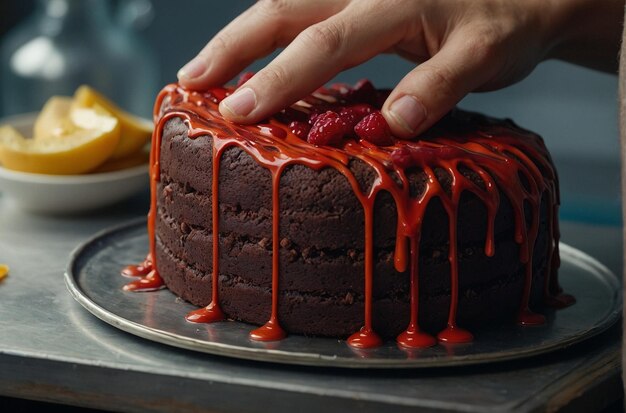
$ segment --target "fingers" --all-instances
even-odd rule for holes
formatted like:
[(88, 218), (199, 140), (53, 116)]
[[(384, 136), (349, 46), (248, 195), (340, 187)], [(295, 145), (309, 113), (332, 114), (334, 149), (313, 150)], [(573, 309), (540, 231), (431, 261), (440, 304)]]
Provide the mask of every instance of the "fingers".
[(393, 26), (381, 15), (385, 8), (378, 7), (374, 11), (365, 7), (365, 3), (357, 3), (356, 7), (349, 6), (339, 13), (303, 31), (294, 40), (280, 55), (233, 94), (221, 102), (220, 111), (225, 118), (238, 123), (249, 123), (258, 121), (294, 102), (313, 91), (343, 70), (363, 62), (387, 49), (401, 38), (403, 33), (400, 25)]
[[(178, 72), (181, 85), (194, 89), (202, 89), (228, 81), (253, 61), (272, 52), (277, 47), (288, 44), (282, 53), (235, 92), (220, 103), (220, 111), (226, 119), (240, 123), (252, 123), (260, 120), (305, 96), (345, 69), (363, 62), (378, 54), (403, 44), (412, 57), (422, 61), (429, 49), (419, 42), (424, 42), (421, 26), (408, 17), (405, 8), (381, 8), (378, 1), (323, 0), (312, 2), (308, 0), (269, 0), (260, 1), (236, 19), (211, 40), (198, 56)], [(466, 94), (488, 83), (498, 75), (503, 58), (495, 53), (494, 37), (464, 28), (448, 34), (441, 49), (432, 57), (407, 74), (390, 95), (381, 110), (395, 135), (402, 138), (411, 138), (424, 131), (458, 103)], [(407, 38), (417, 40), (417, 45), (407, 48)]]
[(266, 56), (278, 47), (286, 45), (305, 28), (325, 19), (343, 8), (345, 2), (334, 0), (325, 0), (313, 2), (304, 0), (259, 1), (235, 19), (223, 29), (205, 46), (201, 52), (178, 72), (179, 83), (187, 88), (200, 90), (227, 82), (256, 59)]
[(496, 75), (498, 66), (498, 57), (493, 47), (484, 38), (467, 33), (458, 33), (449, 39), (442, 49), (431, 58), (418, 66), (404, 77), (392, 92), (381, 110), (396, 137), (411, 138), (424, 131), (449, 111), (468, 93), (478, 88)]

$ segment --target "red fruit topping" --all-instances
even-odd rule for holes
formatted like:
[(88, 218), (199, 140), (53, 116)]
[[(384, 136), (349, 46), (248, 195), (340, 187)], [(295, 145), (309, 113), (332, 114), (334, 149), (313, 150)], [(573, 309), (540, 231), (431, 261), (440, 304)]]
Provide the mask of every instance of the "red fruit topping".
[(348, 94), (352, 89), (352, 88), (349, 84), (345, 83), (333, 83), (335, 84), (331, 84), (329, 88), (332, 90), (339, 92), (339, 94), (344, 95)]
[(309, 114), (308, 124), (309, 123), (310, 125), (314, 125), (316, 121), (319, 116), (325, 113), (326, 112), (321, 112), (314, 110)]
[(370, 105), (366, 104), (357, 104), (342, 108), (339, 113), (340, 115), (349, 126), (352, 130), (363, 118), (373, 112), (376, 109)]
[(349, 131), (348, 125), (345, 122), (336, 112), (328, 111), (317, 116), (313, 125), (308, 135), (307, 140), (309, 143), (317, 145), (332, 145), (336, 146), (340, 144), (343, 138)]
[(306, 122), (297, 121), (293, 121), (289, 124), (289, 128), (293, 134), (304, 140), (306, 140), (310, 130), (311, 130), (311, 126)]
[(331, 111), (337, 113), (342, 106), (335, 103), (331, 103), (320, 100), (315, 102), (313, 106), (309, 108), (309, 122), (312, 126), (314, 124), (316, 117), (328, 111)]
[(366, 79), (362, 79), (356, 83), (354, 89), (346, 96), (351, 100), (355, 102), (363, 103), (376, 104), (376, 96), (377, 92), (373, 85), (370, 81)]
[[(318, 89), (317, 92), (335, 97), (335, 99), (317, 98), (310, 98), (306, 101), (311, 105), (306, 109), (299, 110), (289, 107), (274, 115), (275, 119), (289, 127), (293, 134), (313, 144), (320, 145), (333, 145), (338, 146), (344, 138), (360, 138), (376, 145), (383, 146), (393, 145), (395, 141), (387, 124), (375, 105), (380, 106), (390, 91), (377, 91), (369, 80), (361, 80), (352, 87), (342, 82)], [(243, 74), (240, 83), (244, 81), (244, 77), (252, 74)]]
[(359, 137), (372, 143), (379, 146), (386, 146), (393, 145), (394, 141), (389, 127), (386, 121), (380, 112), (376, 111), (368, 115), (359, 122), (354, 128), (354, 130)]
[(217, 88), (210, 89), (208, 92), (208, 97), (212, 102), (217, 104), (230, 94), (230, 93), (227, 89), (220, 87), (215, 87)]
[(283, 123), (288, 124), (293, 121), (307, 122), (309, 119), (309, 114), (299, 110), (297, 110), (291, 107), (286, 107), (288, 108), (284, 109), (276, 114), (275, 117), (277, 120)]
[(408, 167), (414, 166), (414, 161), (412, 155), (411, 150), (406, 147), (402, 147), (393, 151), (390, 156), (393, 163), (397, 166), (403, 169), (410, 168)]
[(245, 72), (241, 74), (236, 85), (237, 89), (238, 88), (241, 86), (254, 76), (256, 74), (253, 72)]

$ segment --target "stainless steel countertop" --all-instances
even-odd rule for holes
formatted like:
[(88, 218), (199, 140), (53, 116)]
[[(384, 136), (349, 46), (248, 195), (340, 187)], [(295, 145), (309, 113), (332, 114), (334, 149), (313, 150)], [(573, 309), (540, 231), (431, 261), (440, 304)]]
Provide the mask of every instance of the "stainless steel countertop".
[[(402, 371), (354, 371), (324, 368), (292, 367), (217, 357), (169, 347), (138, 338), (107, 325), (90, 314), (71, 298), (62, 280), (70, 251), (99, 230), (145, 214), (148, 202), (145, 193), (125, 203), (101, 212), (80, 217), (42, 217), (19, 212), (0, 196), (0, 262), (11, 266), (10, 275), (0, 285), (0, 395), (51, 401), (84, 406), (127, 411), (167, 411), (188, 412), (205, 410), (249, 412), (286, 411), (337, 411), (358, 408), (360, 413), (385, 409), (408, 411), (420, 407), (428, 411), (506, 411), (527, 412), (568, 406), (580, 411), (599, 410), (620, 396), (619, 367), (619, 327), (589, 342), (554, 354), (521, 361), (474, 367)], [(622, 274), (621, 228), (601, 227), (567, 222), (562, 225), (563, 241), (595, 257), (616, 273)]]

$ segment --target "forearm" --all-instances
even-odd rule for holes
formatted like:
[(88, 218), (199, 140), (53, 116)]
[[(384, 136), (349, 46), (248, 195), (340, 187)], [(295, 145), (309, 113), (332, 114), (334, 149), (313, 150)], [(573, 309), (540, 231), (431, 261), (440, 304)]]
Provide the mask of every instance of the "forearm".
[(549, 35), (552, 45), (548, 58), (554, 58), (608, 72), (617, 73), (619, 61), (618, 57), (624, 19), (624, 0), (552, 0), (550, 6), (553, 12), (546, 17), (554, 21), (546, 21), (549, 28)]

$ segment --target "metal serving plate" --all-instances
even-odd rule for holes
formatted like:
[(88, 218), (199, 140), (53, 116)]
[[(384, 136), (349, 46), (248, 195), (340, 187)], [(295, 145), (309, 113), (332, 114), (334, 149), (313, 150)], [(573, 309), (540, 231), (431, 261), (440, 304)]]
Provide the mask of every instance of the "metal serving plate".
[(475, 331), (474, 343), (459, 345), (437, 345), (431, 348), (419, 350), (405, 350), (390, 342), (373, 350), (356, 350), (348, 346), (343, 340), (292, 335), (281, 341), (261, 343), (249, 340), (248, 333), (254, 327), (246, 323), (231, 321), (208, 324), (197, 324), (186, 322), (183, 315), (195, 308), (167, 290), (143, 293), (124, 292), (121, 287), (129, 280), (120, 275), (120, 269), (126, 265), (143, 261), (148, 247), (145, 218), (101, 232), (75, 250), (72, 255), (65, 276), (67, 287), (74, 298), (89, 311), (102, 320), (120, 329), (147, 339), (177, 347), (229, 357), (279, 363), (352, 368), (404, 368), (437, 367), (475, 364), (523, 358), (564, 348), (587, 339), (604, 331), (619, 319), (621, 312), (620, 284), (613, 273), (590, 256), (565, 244), (561, 244), (561, 258), (560, 281), (566, 291), (576, 296), (577, 304), (549, 314), (547, 325), (539, 327), (522, 327), (511, 325), (489, 331)]

